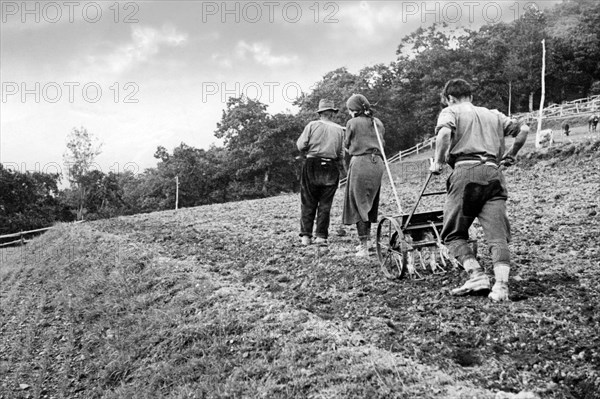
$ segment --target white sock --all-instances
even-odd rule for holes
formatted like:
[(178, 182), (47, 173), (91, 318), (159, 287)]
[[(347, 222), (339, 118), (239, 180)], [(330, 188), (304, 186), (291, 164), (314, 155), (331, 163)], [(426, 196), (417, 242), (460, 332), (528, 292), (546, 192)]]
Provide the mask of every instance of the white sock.
[(470, 274), (472, 274), (479, 271), (479, 272), (483, 271), (480, 265), (476, 259), (474, 258), (468, 258), (463, 262), (463, 266), (466, 271)]
[(494, 271), (495, 279), (496, 283), (508, 283), (510, 271), (510, 265), (507, 263), (496, 263), (494, 266)]

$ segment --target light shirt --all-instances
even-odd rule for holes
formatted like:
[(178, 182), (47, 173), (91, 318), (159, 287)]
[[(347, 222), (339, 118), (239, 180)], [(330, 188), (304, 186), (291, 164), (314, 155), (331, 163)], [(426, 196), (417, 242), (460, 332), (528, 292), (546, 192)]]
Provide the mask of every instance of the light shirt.
[(478, 107), (469, 102), (463, 102), (446, 107), (440, 112), (435, 130), (436, 135), (442, 127), (447, 127), (452, 131), (450, 148), (446, 160), (451, 166), (460, 156), (477, 156), (494, 159), (498, 163), (502, 158), (505, 151), (505, 135), (518, 133), (518, 129), (515, 129), (515, 121), (496, 110), (490, 110), (484, 107)]
[(343, 127), (331, 121), (316, 120), (308, 123), (303, 132), (297, 141), (297, 146), (298, 150), (307, 152), (307, 157), (314, 157), (334, 159), (341, 159), (343, 148)]

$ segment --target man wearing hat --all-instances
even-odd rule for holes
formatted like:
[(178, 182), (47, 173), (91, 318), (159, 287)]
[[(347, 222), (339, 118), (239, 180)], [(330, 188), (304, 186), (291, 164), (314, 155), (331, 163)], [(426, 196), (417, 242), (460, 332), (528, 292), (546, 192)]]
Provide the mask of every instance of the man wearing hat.
[(317, 244), (327, 245), (328, 231), (330, 220), (330, 211), (339, 180), (339, 170), (338, 166), (342, 158), (344, 128), (333, 122), (332, 117), (339, 111), (334, 106), (333, 100), (321, 99), (318, 108), (319, 120), (309, 122), (297, 142), (297, 149), (306, 154), (306, 160), (303, 166), (301, 181), (301, 210), (300, 233), (303, 245), (310, 245), (312, 241), (314, 220), (316, 215), (317, 219), (315, 235)]

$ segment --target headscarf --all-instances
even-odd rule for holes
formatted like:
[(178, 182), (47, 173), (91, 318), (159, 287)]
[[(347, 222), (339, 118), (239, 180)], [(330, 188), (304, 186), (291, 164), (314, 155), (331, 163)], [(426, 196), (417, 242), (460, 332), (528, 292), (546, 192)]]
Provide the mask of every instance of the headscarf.
[(371, 107), (370, 103), (364, 95), (360, 94), (353, 94), (347, 101), (346, 105), (349, 110), (357, 112), (357, 116), (360, 115), (364, 115), (369, 117), (373, 117), (373, 112), (370, 107)]

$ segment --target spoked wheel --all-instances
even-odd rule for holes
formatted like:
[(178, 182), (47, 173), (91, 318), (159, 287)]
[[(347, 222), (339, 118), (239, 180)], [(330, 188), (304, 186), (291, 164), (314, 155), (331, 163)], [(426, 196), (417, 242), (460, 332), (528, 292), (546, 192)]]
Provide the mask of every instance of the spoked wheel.
[(404, 236), (401, 230), (400, 225), (394, 218), (386, 217), (379, 222), (377, 230), (377, 238), (376, 249), (382, 272), (389, 279), (399, 279), (404, 276), (406, 269), (406, 250), (405, 245), (401, 245), (404, 241)]

